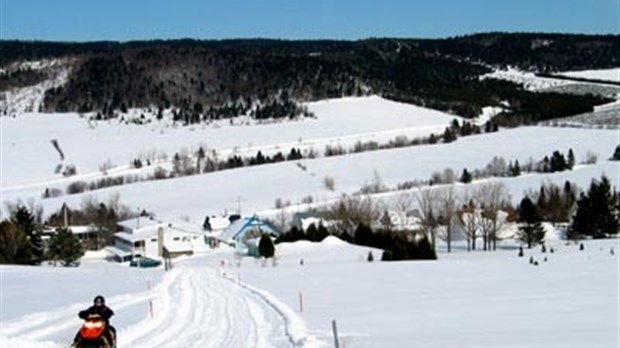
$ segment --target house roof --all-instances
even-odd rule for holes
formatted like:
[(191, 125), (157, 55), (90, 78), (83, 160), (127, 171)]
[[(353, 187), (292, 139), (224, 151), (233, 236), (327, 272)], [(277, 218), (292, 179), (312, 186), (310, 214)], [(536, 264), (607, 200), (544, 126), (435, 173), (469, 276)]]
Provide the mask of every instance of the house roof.
[(267, 222), (261, 220), (256, 217), (247, 217), (239, 219), (234, 222), (223, 231), (217, 238), (227, 243), (231, 241), (237, 240), (246, 230), (256, 227), (260, 228), (262, 230), (279, 235), (280, 233), (276, 228)]
[(120, 232), (114, 233), (115, 237), (131, 242), (134, 242), (146, 239), (157, 235), (157, 229), (155, 228), (151, 228), (153, 229), (148, 229), (142, 230), (138, 233), (134, 233)]
[(145, 226), (141, 225), (139, 229), (133, 230), (131, 233), (126, 231), (115, 233), (115, 236), (130, 242), (133, 242), (157, 236), (158, 230), (160, 227), (164, 228), (164, 233), (171, 231), (175, 231), (192, 235), (204, 236), (205, 232), (201, 231), (200, 227), (189, 223), (179, 222), (170, 223), (166, 225), (161, 222), (156, 222), (158, 223)]
[(72, 233), (76, 235), (92, 233), (97, 231), (97, 227), (93, 224), (89, 224), (91, 225), (70, 226), (68, 226)]
[(153, 226), (158, 226), (162, 224), (162, 222), (155, 219), (151, 217), (137, 217), (134, 218), (118, 222), (117, 225), (122, 226), (126, 230), (130, 230), (134, 231)]

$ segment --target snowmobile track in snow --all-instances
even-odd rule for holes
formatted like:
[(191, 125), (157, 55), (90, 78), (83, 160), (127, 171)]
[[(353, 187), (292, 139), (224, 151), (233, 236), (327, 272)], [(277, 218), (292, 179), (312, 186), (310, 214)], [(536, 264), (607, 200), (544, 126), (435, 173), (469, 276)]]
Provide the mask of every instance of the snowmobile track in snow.
[[(117, 313), (121, 313), (123, 308), (152, 300), (153, 314), (130, 326), (118, 327), (118, 347), (146, 348), (239, 347), (317, 347), (323, 344), (307, 334), (302, 320), (290, 309), (268, 294), (220, 275), (218, 271), (209, 268), (181, 265), (166, 275), (163, 281), (150, 291), (122, 295), (109, 298), (108, 302)], [(85, 306), (81, 303), (45, 312), (25, 316), (14, 321), (3, 323), (0, 342), (9, 344), (19, 342), (19, 347), (40, 347), (44, 340), (44, 347), (62, 347), (68, 344), (54, 344), (50, 341), (59, 341), (59, 332), (79, 327), (76, 312)]]

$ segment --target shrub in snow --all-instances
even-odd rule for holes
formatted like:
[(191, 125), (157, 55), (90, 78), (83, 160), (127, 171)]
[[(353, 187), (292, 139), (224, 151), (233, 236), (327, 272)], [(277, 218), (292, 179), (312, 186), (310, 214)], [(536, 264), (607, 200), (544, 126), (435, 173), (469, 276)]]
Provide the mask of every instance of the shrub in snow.
[(67, 194), (76, 194), (81, 193), (87, 190), (88, 186), (87, 182), (81, 181), (77, 181), (72, 183), (67, 187), (66, 193), (67, 191)]
[(332, 177), (326, 176), (323, 181), (324, 183), (325, 188), (331, 191), (334, 191), (335, 189), (335, 181)]

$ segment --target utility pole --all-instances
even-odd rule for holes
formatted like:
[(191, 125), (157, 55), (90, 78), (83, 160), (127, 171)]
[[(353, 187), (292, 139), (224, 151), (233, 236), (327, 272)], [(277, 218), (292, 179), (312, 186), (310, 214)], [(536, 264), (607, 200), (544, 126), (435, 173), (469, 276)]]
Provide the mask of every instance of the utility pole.
[(237, 211), (240, 216), (241, 214), (241, 203), (244, 199), (243, 200), (241, 196), (237, 196), (236, 200), (237, 206)]
[(66, 203), (63, 203), (63, 211), (64, 223), (64, 227), (67, 228), (68, 226), (68, 215), (67, 211), (68, 207), (67, 207)]

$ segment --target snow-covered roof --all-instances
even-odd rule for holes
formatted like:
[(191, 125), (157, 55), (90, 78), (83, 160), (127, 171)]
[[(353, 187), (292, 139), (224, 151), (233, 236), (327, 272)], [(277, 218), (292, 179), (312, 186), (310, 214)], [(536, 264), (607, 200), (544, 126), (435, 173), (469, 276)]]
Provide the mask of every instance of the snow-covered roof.
[(228, 243), (229, 242), (236, 240), (247, 230), (255, 227), (265, 231), (274, 233), (279, 234), (279, 232), (270, 224), (255, 217), (248, 217), (239, 219), (234, 222), (221, 233), (217, 238), (220, 240)]
[(157, 235), (157, 228), (150, 228), (148, 229), (142, 229), (139, 233), (135, 233), (119, 232), (115, 233), (115, 237), (118, 238), (131, 242), (134, 242), (146, 239)]
[(117, 223), (117, 225), (121, 226), (127, 231), (132, 230), (130, 231), (135, 231), (154, 226), (159, 226), (163, 223), (151, 217), (137, 217), (131, 219), (125, 220)]
[(200, 226), (191, 223), (183, 222), (182, 222), (178, 221), (180, 222), (175, 222), (169, 223), (163, 227), (167, 230), (173, 230), (186, 233), (200, 235), (205, 235), (205, 234)]
[(208, 216), (204, 219), (208, 218), (208, 220), (210, 227), (211, 231), (220, 231), (225, 229), (231, 224), (230, 220), (228, 216)]
[(70, 226), (68, 227), (73, 234), (76, 235), (92, 233), (97, 231), (97, 227), (96, 226), (91, 224), (92, 225), (88, 225)]

